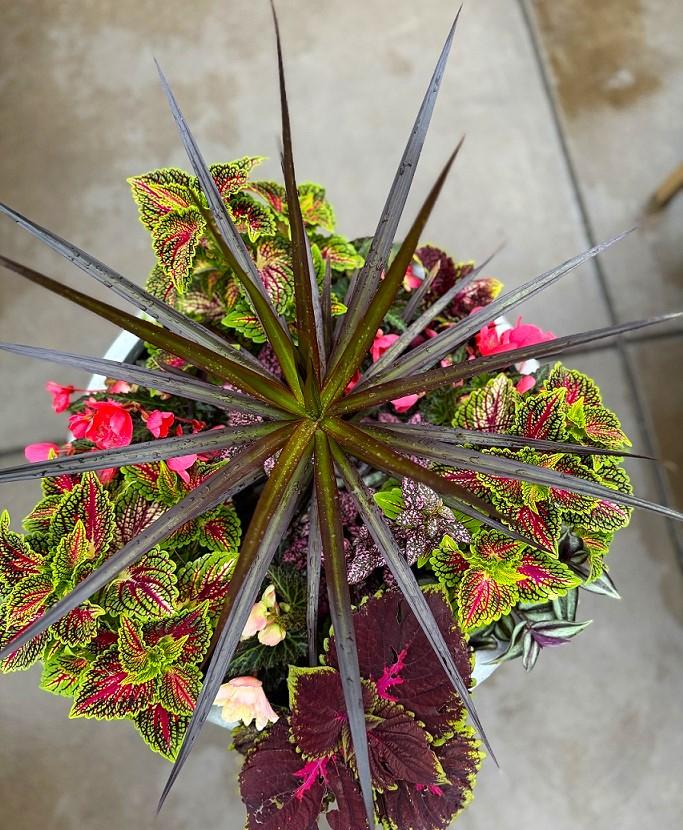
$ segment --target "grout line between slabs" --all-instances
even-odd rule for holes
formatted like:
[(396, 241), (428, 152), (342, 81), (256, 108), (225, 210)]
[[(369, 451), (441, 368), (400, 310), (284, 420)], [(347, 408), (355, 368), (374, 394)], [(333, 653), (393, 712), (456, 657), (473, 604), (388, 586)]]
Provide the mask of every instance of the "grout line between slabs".
[[(594, 246), (597, 241), (574, 161), (569, 146), (543, 55), (543, 49), (527, 0), (518, 0), (518, 4), (528, 35), (555, 129), (557, 137), (578, 210), (583, 231), (589, 245)], [(639, 384), (631, 355), (623, 338), (619, 338), (615, 346), (629, 387), (632, 394), (636, 419), (643, 436), (645, 453), (661, 458), (658, 442), (649, 411)], [(618, 320), (604, 269), (599, 256), (593, 259), (598, 286), (608, 313), (610, 324), (616, 324)], [(668, 506), (674, 506), (670, 485), (664, 468), (658, 464), (655, 468), (656, 487), (659, 499)], [(665, 520), (666, 524), (679, 564), (683, 569), (683, 541), (673, 520)]]

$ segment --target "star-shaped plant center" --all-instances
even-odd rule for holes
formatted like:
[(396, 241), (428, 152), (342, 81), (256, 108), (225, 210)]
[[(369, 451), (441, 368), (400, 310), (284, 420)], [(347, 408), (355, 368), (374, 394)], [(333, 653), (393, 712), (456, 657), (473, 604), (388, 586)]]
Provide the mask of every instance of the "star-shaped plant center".
[[(243, 540), (214, 638), (192, 721), (162, 797), (162, 803), (190, 751), (218, 691), (271, 562), (296, 510), (310, 500), (311, 528), (308, 562), (309, 636), (314, 639), (322, 553), (337, 654), (357, 772), (369, 822), (373, 827), (373, 798), (361, 684), (351, 614), (338, 495), (340, 483), (355, 497), (362, 519), (479, 732), (483, 734), (465, 684), (402, 551), (362, 481), (356, 462), (430, 488), (450, 507), (534, 548), (536, 544), (509, 529), (484, 501), (430, 467), (415, 462), (413, 458), (568, 490), (681, 518), (680, 514), (588, 480), (513, 459), (480, 453), (466, 445), (538, 446), (536, 439), (467, 435), (465, 430), (433, 429), (364, 421), (375, 407), (404, 396), (427, 393), (528, 359), (554, 356), (568, 348), (654, 323), (643, 320), (579, 334), (443, 367), (439, 366), (484, 325), (540, 291), (621, 237), (602, 243), (504, 295), (413, 349), (410, 344), (481, 270), (474, 269), (413, 321), (375, 364), (361, 372), (375, 335), (395, 298), (461, 143), (454, 150), (392, 259), (390, 253), (424, 141), (454, 35), (457, 17), (447, 38), (412, 129), (364, 263), (352, 279), (345, 301), (347, 313), (335, 321), (332, 314), (330, 266), (321, 285), (317, 280), (297, 190), (279, 32), (277, 38), (282, 118), (283, 163), (297, 319), (291, 328), (281, 319), (211, 172), (197, 146), (160, 68), (161, 82), (200, 188), (195, 205), (185, 205), (186, 216), (217, 244), (263, 330), (281, 369), (282, 381), (260, 364), (254, 357), (147, 292), (80, 249), (3, 205), (3, 213), (155, 321), (133, 316), (3, 257), (1, 261), (11, 270), (101, 316), (142, 339), (221, 380), (220, 385), (164, 371), (25, 346), (1, 344), (5, 350), (69, 365), (261, 419), (258, 423), (94, 452), (3, 471), (0, 480), (10, 481), (157, 461), (185, 454), (232, 448), (229, 462), (213, 473), (17, 634), (0, 653), (3, 660), (91, 596), (182, 526), (220, 505), (260, 477), (265, 462), (278, 454)], [(555, 442), (553, 451), (590, 454), (610, 451)], [(167, 229), (169, 234), (189, 233), (187, 221)], [(350, 380), (361, 373), (351, 394), (345, 393)]]

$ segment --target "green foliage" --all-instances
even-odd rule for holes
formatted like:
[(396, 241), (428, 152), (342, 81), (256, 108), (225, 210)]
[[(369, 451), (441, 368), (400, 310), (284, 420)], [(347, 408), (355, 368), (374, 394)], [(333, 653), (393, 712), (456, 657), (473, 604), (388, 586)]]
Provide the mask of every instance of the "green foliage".
[[(239, 546), (241, 526), (232, 504), (226, 503), (199, 517), (164, 549), (154, 548), (111, 580), (96, 596), (75, 608), (1, 664), (1, 671), (23, 670), (42, 659), (41, 688), (56, 695), (73, 698), (71, 717), (131, 720), (150, 747), (171, 759), (178, 750), (201, 685), (200, 665), (208, 647), (212, 629), (226, 593)], [(0, 607), (3, 644), (81, 582), (110, 553), (139, 534), (171, 506), (183, 498), (217, 464), (197, 464), (196, 476), (185, 482), (163, 462), (124, 469), (114, 485), (105, 488), (93, 472), (49, 481), (48, 493), (23, 524), (33, 532), (26, 537), (11, 530), (8, 513), (0, 515)]]
[(556, 599), (580, 584), (580, 578), (555, 556), (529, 547), (515, 541), (498, 531), (481, 531), (469, 545), (456, 542), (449, 537), (445, 537), (441, 545), (432, 553), (431, 565), (438, 579), (448, 588), (457, 612), (460, 624), (465, 631), (476, 630), (494, 622), (510, 612), (519, 602), (525, 602)]
[[(611, 450), (631, 445), (618, 424), (617, 417), (603, 406), (597, 386), (583, 373), (567, 369), (558, 363), (536, 390), (521, 395), (503, 373), (460, 400), (453, 419), (453, 426), (552, 441), (566, 441), (586, 446), (601, 446)], [(455, 478), (472, 492), (484, 497), (504, 516), (511, 526), (543, 546), (555, 551), (564, 527), (580, 527), (590, 534), (612, 534), (629, 523), (630, 509), (610, 501), (576, 494), (559, 488), (542, 486), (482, 473), (458, 471)], [(632, 493), (628, 477), (617, 457), (596, 455), (583, 457), (566, 452), (550, 454), (528, 447), (517, 450), (498, 448), (483, 449), (485, 453), (543, 467), (603, 485), (624, 493)], [(598, 423), (605, 427), (601, 434)]]
[[(333, 629), (324, 669), (293, 669), (290, 708), (247, 760), (241, 782), (251, 827), (310, 829), (333, 798), (338, 806), (329, 816), (334, 830), (375, 826), (375, 812), (385, 828), (445, 828), (469, 798), (480, 755), (465, 713), (488, 744), (469, 693), (470, 655), (460, 629), (506, 628), (511, 654), (519, 647), (528, 669), (545, 647), (569, 640), (583, 627), (574, 618), (576, 585), (609, 593), (602, 559), (614, 532), (627, 523), (631, 505), (681, 519), (677, 512), (633, 496), (618, 458), (572, 452), (572, 446), (626, 447), (627, 438), (588, 377), (558, 367), (540, 379), (533, 394), (519, 394), (509, 367), (651, 324), (644, 321), (553, 339), (477, 357), (477, 330), (617, 241), (602, 243), (498, 298), (500, 283), (477, 275), (433, 246), (418, 243), (461, 144), (450, 156), (400, 244), (394, 242), (429, 124), (458, 19), (445, 42), (372, 238), (358, 248), (335, 231), (333, 211), (320, 185), (297, 185), (279, 31), (276, 21), (285, 185), (248, 179), (260, 156), (208, 167), (162, 71), (160, 80), (195, 175), (163, 168), (129, 181), (158, 261), (149, 279), (150, 292), (3, 204), (0, 211), (145, 314), (138, 317), (3, 257), (8, 269), (149, 342), (149, 369), (26, 346), (0, 344), (5, 351), (117, 376), (122, 383), (150, 386), (163, 401), (196, 400), (184, 418), (176, 409), (156, 413), (155, 436), (177, 422), (178, 438), (140, 444), (141, 432), (131, 434), (131, 412), (146, 417), (134, 387), (125, 407), (84, 404), (76, 423), (88, 437), (46, 461), (1, 472), (4, 481), (52, 477), (20, 537), (0, 519), (1, 669), (10, 672), (44, 660), (43, 688), (73, 698), (71, 717), (132, 720), (145, 741), (164, 756), (177, 759), (161, 801), (167, 796), (226, 677), (242, 636), (238, 668), (283, 679), (285, 662), (302, 660), (303, 627), (308, 627), (309, 660), (315, 662), (317, 638)], [(484, 455), (456, 445), (463, 435), (437, 428), (413, 441), (417, 401), (440, 389), (459, 399), (451, 416), (459, 427), (510, 435), (484, 442)], [(310, 564), (307, 589), (298, 574), (269, 571), (291, 526), (302, 532), (291, 560)], [(401, 590), (375, 594), (383, 564)], [(450, 398), (420, 404), (441, 423)], [(436, 572), (457, 612), (455, 620), (441, 588), (420, 589)], [(52, 405), (61, 411), (74, 389), (57, 387)], [(195, 417), (202, 406), (221, 410), (212, 423)], [(225, 427), (218, 440), (207, 440), (207, 426)], [(244, 539), (232, 496), (249, 524)], [(385, 483), (375, 504), (365, 487)], [(329, 604), (320, 604), (321, 562)], [(234, 688), (262, 689), (259, 677)], [(390, 490), (400, 480), (403, 505)], [(350, 544), (362, 551), (349, 563)], [(350, 564), (362, 573), (351, 581)]]
[[(552, 552), (545, 553), (491, 531), (476, 531), (470, 545), (445, 540), (432, 556), (431, 565), (440, 582), (447, 586), (464, 630), (480, 630), (511, 613), (522, 604), (555, 601), (580, 584), (587, 588), (603, 575), (604, 559), (615, 531), (627, 525), (631, 511), (623, 505), (554, 488), (477, 472), (453, 471), (453, 477), (466, 488), (489, 501), (513, 528)], [(557, 364), (535, 392), (520, 394), (503, 373), (463, 397), (455, 412), (453, 426), (552, 441), (569, 441), (581, 445), (601, 445), (611, 449), (630, 444), (619, 428), (597, 439), (597, 431), (586, 429), (586, 417), (605, 424), (616, 424), (616, 417), (603, 407), (598, 387), (585, 375)], [(627, 493), (631, 492), (628, 477), (617, 456), (580, 456), (565, 452), (547, 453), (527, 446), (517, 450), (498, 448), (483, 449), (486, 454), (517, 460), (581, 478)], [(580, 558), (576, 565), (565, 557), (566, 540), (571, 535)]]
[[(147, 290), (160, 299), (182, 309), (202, 322), (220, 321), (226, 329), (254, 344), (266, 343), (266, 335), (250, 300), (236, 279), (217, 242), (214, 228), (207, 220), (207, 206), (196, 179), (180, 170), (168, 168), (129, 179), (133, 196), (138, 205), (141, 221), (150, 233), (158, 263), (148, 277)], [(275, 182), (249, 180), (253, 168), (262, 161), (262, 157), (245, 157), (234, 162), (212, 165), (210, 170), (238, 231), (242, 234), (275, 310), (291, 323), (294, 319), (294, 283), (288, 209), (284, 188)], [(300, 207), (309, 238), (318, 281), (322, 281), (327, 260), (335, 271), (341, 273), (361, 267), (364, 261), (350, 241), (335, 232), (335, 215), (322, 186), (305, 182), (298, 187)], [(344, 314), (345, 307), (338, 296), (333, 298), (333, 314)], [(217, 294), (214, 286), (217, 276), (222, 283)]]

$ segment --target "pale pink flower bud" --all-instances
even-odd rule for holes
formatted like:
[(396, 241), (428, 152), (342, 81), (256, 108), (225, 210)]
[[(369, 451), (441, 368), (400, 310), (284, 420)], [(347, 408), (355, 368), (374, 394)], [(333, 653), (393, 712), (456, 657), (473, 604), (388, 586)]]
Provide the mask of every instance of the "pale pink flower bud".
[(273, 647), (277, 645), (285, 639), (286, 635), (286, 630), (277, 622), (272, 622), (267, 625), (261, 630), (258, 633), (258, 639), (261, 644)]
[(268, 723), (274, 723), (278, 720), (278, 716), (274, 711), (269, 703), (263, 690), (261, 681), (254, 677), (247, 676), (234, 678), (221, 686), (215, 699), (214, 704), (222, 707), (222, 719), (230, 723), (241, 722), (248, 726), (253, 720), (258, 731), (265, 728)]

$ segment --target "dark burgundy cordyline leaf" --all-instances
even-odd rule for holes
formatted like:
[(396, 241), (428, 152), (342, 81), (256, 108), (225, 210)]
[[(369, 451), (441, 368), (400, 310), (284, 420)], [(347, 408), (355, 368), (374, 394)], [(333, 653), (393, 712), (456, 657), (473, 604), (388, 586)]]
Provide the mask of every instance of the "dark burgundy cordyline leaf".
[[(381, 598), (373, 597), (354, 614), (354, 620), (361, 675), (376, 682), (384, 675), (386, 669), (396, 663), (398, 655), (405, 650), (404, 665), (399, 674), (401, 682), (391, 687), (391, 696), (423, 722), (432, 736), (438, 738), (449, 732), (453, 723), (463, 716), (463, 708), (417, 620), (402, 595), (397, 590), (384, 593)], [(440, 591), (432, 590), (427, 593), (427, 601), (452, 654), (461, 675), (469, 685), (471, 670), (469, 651), (453, 620), (453, 616)], [(335, 648), (329, 647), (328, 663), (336, 667)]]

